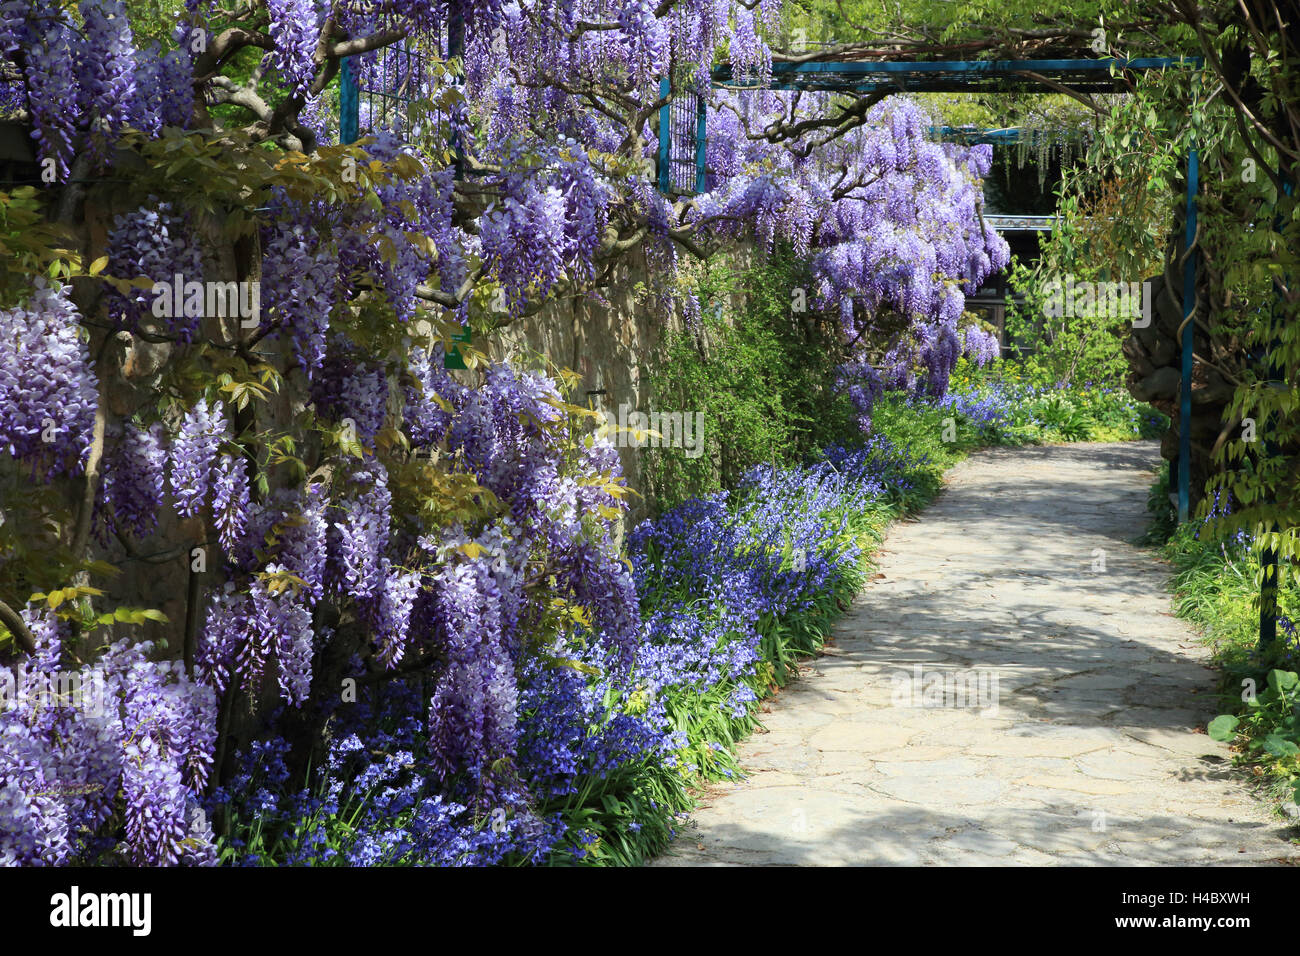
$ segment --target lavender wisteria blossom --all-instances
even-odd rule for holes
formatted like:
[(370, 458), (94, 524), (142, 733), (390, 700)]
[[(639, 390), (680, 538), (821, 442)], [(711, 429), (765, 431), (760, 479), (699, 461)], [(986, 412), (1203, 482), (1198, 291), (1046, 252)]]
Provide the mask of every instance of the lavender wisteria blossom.
[(109, 273), (123, 279), (142, 277), (167, 291), (156, 291), (136, 288), (127, 293), (113, 290), (109, 294), (109, 313), (114, 322), (134, 331), (142, 321), (151, 322), (187, 341), (191, 340), (198, 329), (202, 316), (184, 308), (177, 310), (169, 303), (167, 320), (161, 322), (154, 317), (154, 306), (160, 296), (170, 295), (178, 282), (183, 293), (185, 284), (203, 281), (201, 252), (194, 236), (193, 224), (175, 210), (171, 204), (156, 199), (130, 212), (117, 216), (109, 236)]
[(221, 444), (230, 435), (224, 416), (224, 404), (219, 401), (210, 404), (206, 399), (200, 399), (182, 418), (170, 449), (170, 489), (177, 514), (193, 518), (208, 501), (217, 476), (218, 454)]
[[(167, 865), (182, 861), (215, 863), (212, 831), (206, 823), (197, 824), (195, 796), (209, 776), (216, 734), (214, 690), (188, 680), (180, 664), (150, 662), (151, 643), (113, 643), (98, 665), (81, 669), (73, 686), (94, 690), (90, 701), (30, 699), (21, 696), (0, 712), (0, 865), (59, 864), (105, 852), (116, 854), (121, 861), (142, 865)], [(24, 676), (52, 675), (59, 666), (60, 626), (50, 613), (27, 609), (22, 615), (38, 640), (37, 653), (24, 662)], [(120, 844), (99, 844), (98, 828), (113, 816), (118, 793), (123, 799), (124, 838)]]
[(80, 470), (89, 449), (98, 399), (98, 385), (86, 343), (79, 334), (80, 314), (69, 298), (69, 289), (37, 276), (27, 301), (0, 313), (0, 409), (0, 455), (27, 460), (49, 473)]
[(101, 497), (97, 511), (103, 530), (111, 528), (141, 537), (151, 534), (157, 527), (165, 495), (167, 462), (166, 435), (162, 422), (143, 429), (130, 422), (110, 429), (103, 465)]

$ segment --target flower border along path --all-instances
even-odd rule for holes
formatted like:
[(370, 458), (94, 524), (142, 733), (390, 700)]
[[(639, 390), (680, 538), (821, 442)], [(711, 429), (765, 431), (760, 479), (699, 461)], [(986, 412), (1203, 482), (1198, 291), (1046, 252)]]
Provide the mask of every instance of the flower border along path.
[(1151, 470), (1159, 459), (1154, 442), (993, 449), (977, 452), (950, 471), (947, 489), (920, 519), (891, 526), (873, 578), (807, 675), (764, 708), (765, 731), (736, 745), (746, 779), (709, 788), (690, 825), (656, 864), (1223, 864), (1295, 859), (1299, 850), (1230, 769), (1227, 749), (1201, 731), (1214, 709), (1215, 676), (1191, 630), (1168, 612), (1167, 568), (1128, 543), (1141, 530)]

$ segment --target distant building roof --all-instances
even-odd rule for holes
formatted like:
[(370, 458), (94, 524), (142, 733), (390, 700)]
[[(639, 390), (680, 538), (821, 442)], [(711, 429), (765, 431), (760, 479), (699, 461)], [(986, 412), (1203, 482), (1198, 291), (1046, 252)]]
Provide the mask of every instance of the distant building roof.
[(1000, 232), (1031, 231), (1052, 231), (1056, 216), (1028, 215), (1021, 216), (1011, 215), (984, 215), (984, 221), (996, 230)]

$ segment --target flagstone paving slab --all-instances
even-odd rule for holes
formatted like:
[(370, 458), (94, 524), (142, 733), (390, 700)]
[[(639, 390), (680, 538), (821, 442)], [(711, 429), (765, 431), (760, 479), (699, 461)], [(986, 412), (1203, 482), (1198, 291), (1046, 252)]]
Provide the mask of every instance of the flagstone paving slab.
[(894, 524), (877, 555), (876, 575), (840, 621), (824, 656), (805, 665), (801, 679), (764, 705), (765, 728), (737, 748), (746, 778), (711, 788), (674, 844), (654, 865), (1132, 865), (1247, 864), (1300, 860), (1288, 822), (1276, 818), (1231, 766), (1229, 751), (1202, 732), (1213, 711), (1215, 675), (1194, 632), (1170, 613), (1167, 565), (1129, 542), (1146, 524), (1145, 502), (1159, 452), (1153, 441), (990, 450), (974, 454), (950, 472), (946, 490), (919, 518)]

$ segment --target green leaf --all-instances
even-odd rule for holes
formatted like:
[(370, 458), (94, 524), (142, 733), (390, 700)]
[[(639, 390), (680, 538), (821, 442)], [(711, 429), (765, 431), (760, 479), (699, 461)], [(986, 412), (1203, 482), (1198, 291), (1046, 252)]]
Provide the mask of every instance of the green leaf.
[(1281, 694), (1295, 690), (1300, 681), (1300, 675), (1295, 672), (1274, 669), (1269, 672), (1267, 680), (1268, 686), (1277, 693)]
[(1225, 742), (1231, 742), (1235, 737), (1240, 720), (1235, 716), (1231, 715), (1220, 715), (1210, 722), (1207, 729), (1208, 735), (1215, 740)]
[(1275, 756), (1280, 757), (1290, 756), (1300, 752), (1300, 747), (1293, 741), (1277, 733), (1270, 733), (1263, 739), (1263, 746), (1266, 751)]

